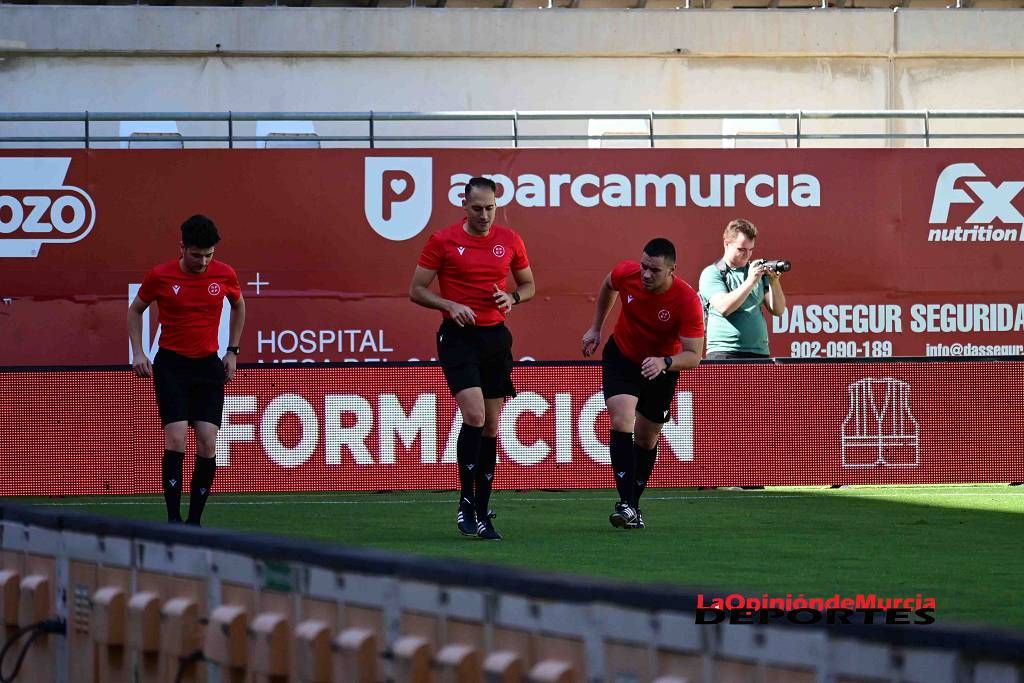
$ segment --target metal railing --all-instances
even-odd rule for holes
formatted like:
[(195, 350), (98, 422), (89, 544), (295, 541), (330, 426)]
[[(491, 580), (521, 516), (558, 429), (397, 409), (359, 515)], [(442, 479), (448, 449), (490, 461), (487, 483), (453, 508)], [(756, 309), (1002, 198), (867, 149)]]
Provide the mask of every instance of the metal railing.
[[(129, 121), (172, 121), (224, 125), (222, 134), (180, 134), (174, 138), (182, 143), (211, 143), (233, 148), (243, 143), (267, 142), (276, 138), (266, 135), (238, 134), (237, 124), (261, 121), (300, 121), (357, 124), (365, 127), (357, 134), (317, 134), (315, 140), (320, 143), (343, 143), (375, 147), (382, 144), (409, 143), (492, 143), (496, 146), (518, 147), (531, 143), (562, 143), (601, 140), (631, 143), (645, 147), (657, 147), (659, 142), (700, 141), (780, 141), (798, 147), (809, 141), (873, 140), (886, 141), (920, 141), (926, 147), (939, 140), (1010, 140), (1024, 138), (1024, 110), (768, 110), (746, 111), (510, 111), (396, 112), (363, 111), (349, 112), (50, 112), (0, 113), (0, 146), (36, 143), (91, 147), (105, 144), (152, 140), (145, 134), (123, 135), (95, 134), (96, 124)], [(601, 134), (573, 132), (523, 132), (524, 124), (591, 121), (643, 122), (644, 132), (606, 132)], [(721, 121), (730, 120), (771, 120), (780, 127), (776, 130), (755, 130), (732, 133), (723, 132), (663, 131), (670, 122)], [(461, 123), (494, 123), (495, 132), (453, 134), (449, 132), (405, 134), (381, 133), (380, 128), (383, 124)], [(1017, 122), (1019, 130), (937, 132), (932, 127), (936, 120), (980, 121), (994, 119)], [(808, 132), (808, 122), (841, 120), (885, 121), (885, 132)], [(66, 123), (82, 124), (80, 135), (37, 134), (13, 135), (9, 129), (18, 124), (61, 124)], [(906, 122), (917, 122), (919, 130), (893, 130)]]

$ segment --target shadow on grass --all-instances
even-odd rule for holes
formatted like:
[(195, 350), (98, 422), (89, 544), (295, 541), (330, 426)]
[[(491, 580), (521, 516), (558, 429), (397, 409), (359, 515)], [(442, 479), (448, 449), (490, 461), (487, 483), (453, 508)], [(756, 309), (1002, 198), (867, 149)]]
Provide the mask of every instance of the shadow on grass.
[[(455, 501), (452, 493), (223, 495), (211, 500), (204, 521), (207, 526), (274, 534), (444, 558), (502, 564), (526, 569), (601, 577), (642, 584), (658, 583), (689, 587), (713, 597), (735, 592), (757, 597), (849, 597), (873, 594), (881, 598), (935, 598), (937, 623), (985, 624), (1024, 630), (1024, 569), (1018, 546), (1024, 527), (1024, 494), (1008, 487), (976, 487), (858, 488), (837, 491), (817, 490), (706, 491), (687, 489), (651, 489), (642, 500), (646, 530), (615, 530), (607, 522), (615, 495), (605, 490), (549, 492), (496, 492), (491, 505), (499, 512), (494, 524), (506, 536), (503, 542), (488, 542), (458, 536), (455, 526)], [(159, 497), (135, 497), (120, 505), (74, 498), (74, 509), (122, 518), (161, 520), (164, 506)]]

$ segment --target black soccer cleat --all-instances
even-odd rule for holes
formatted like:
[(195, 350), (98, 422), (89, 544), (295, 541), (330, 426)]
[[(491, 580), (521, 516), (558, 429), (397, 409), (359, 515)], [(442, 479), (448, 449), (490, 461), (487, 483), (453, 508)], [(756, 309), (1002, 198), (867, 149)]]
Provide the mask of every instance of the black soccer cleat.
[(636, 509), (626, 503), (620, 501), (615, 504), (615, 510), (609, 517), (609, 521), (615, 528), (636, 528), (637, 517), (637, 513)]
[(477, 536), (477, 525), (476, 516), (472, 505), (462, 502), (457, 513), (457, 526), (460, 533), (465, 536)]
[(495, 530), (489, 519), (477, 521), (477, 526), (476, 535), (480, 538), (486, 540), (502, 540), (502, 535)]
[(635, 521), (632, 526), (627, 527), (629, 528), (644, 529), (645, 525), (642, 513), (639, 507), (634, 508), (636, 513), (636, 517)]

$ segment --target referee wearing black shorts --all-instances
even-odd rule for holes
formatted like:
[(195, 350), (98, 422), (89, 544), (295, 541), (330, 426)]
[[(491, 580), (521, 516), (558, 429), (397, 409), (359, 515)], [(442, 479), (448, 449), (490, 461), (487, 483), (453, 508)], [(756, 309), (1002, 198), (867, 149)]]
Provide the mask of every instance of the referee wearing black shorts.
[[(160, 472), (169, 522), (182, 522), (180, 506), (187, 431), (191, 424), (196, 434), (197, 450), (190, 487), (190, 501), (187, 523), (199, 526), (216, 470), (216, 441), (222, 418), (225, 383), (234, 377), (245, 315), (245, 306), (236, 272), (230, 266), (214, 259), (215, 246), (220, 240), (215, 223), (204, 215), (194, 215), (181, 224), (180, 258), (156, 266), (147, 274), (136, 297), (129, 307), (127, 323), (133, 356), (133, 371), (140, 377), (153, 377), (160, 416), (164, 431), (164, 453)], [(158, 304), (160, 324), (160, 348), (152, 364), (142, 346), (142, 314), (154, 301)], [(223, 360), (218, 355), (218, 332), (225, 297), (230, 305), (228, 346)]]
[(667, 239), (655, 238), (646, 245), (639, 261), (622, 261), (604, 279), (597, 296), (593, 324), (582, 337), (583, 356), (592, 356), (600, 343), (602, 326), (617, 298), (621, 303), (621, 311), (612, 334), (604, 348), (602, 360), (603, 392), (611, 424), (609, 448), (612, 470), (619, 498), (609, 519), (614, 527), (631, 529), (646, 528), (639, 500), (654, 469), (659, 438), (664, 424), (668, 421), (680, 370), (696, 367), (700, 362), (704, 339), (703, 308), (695, 289), (674, 275), (676, 256), (674, 245)]
[[(496, 204), (496, 184), (488, 178), (471, 178), (464, 188), (464, 219), (433, 234), (423, 248), (410, 285), (410, 299), (419, 305), (441, 311), (444, 319), (436, 335), (438, 357), (450, 390), (464, 418), (456, 444), (460, 487), (457, 527), (461, 534), (491, 540), (503, 538), (493, 527), (489, 505), (497, 454), (497, 430), (500, 413), (506, 398), (516, 396), (510, 377), (512, 366), (512, 337), (504, 322), (512, 307), (533, 298), (536, 289), (524, 243), (516, 231), (494, 223)], [(510, 271), (516, 287), (508, 292), (507, 284)], [(440, 293), (429, 289), (436, 277)]]

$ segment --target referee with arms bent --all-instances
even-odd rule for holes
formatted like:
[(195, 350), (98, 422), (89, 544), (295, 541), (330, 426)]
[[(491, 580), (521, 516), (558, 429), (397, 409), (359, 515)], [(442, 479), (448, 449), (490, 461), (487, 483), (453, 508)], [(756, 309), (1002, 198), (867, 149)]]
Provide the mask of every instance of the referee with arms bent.
[[(503, 537), (494, 529), (488, 509), (496, 462), (498, 421), (505, 399), (517, 395), (511, 381), (512, 360), (512, 335), (503, 323), (513, 306), (529, 300), (535, 293), (535, 285), (524, 243), (516, 231), (495, 224), (496, 186), (492, 180), (474, 176), (466, 185), (463, 200), (466, 218), (433, 234), (421, 252), (408, 293), (414, 303), (441, 311), (444, 319), (437, 333), (437, 354), (450, 390), (464, 418), (456, 445), (461, 496), (456, 521), (461, 534), (498, 541)], [(511, 291), (505, 290), (510, 271), (517, 286)], [(439, 282), (440, 294), (429, 289), (436, 276)]]
[(597, 296), (593, 322), (582, 338), (582, 353), (589, 358), (600, 344), (602, 326), (616, 299), (621, 297), (621, 311), (613, 331), (604, 348), (602, 359), (602, 386), (611, 424), (610, 455), (613, 474), (620, 499), (608, 520), (617, 528), (646, 528), (638, 503), (655, 465), (658, 441), (664, 424), (668, 421), (680, 370), (696, 367), (700, 362), (704, 339), (703, 308), (698, 295), (690, 285), (674, 275), (676, 256), (674, 245), (667, 239), (655, 238), (646, 245), (639, 261), (622, 261), (604, 279)]
[[(164, 432), (164, 453), (162, 463), (162, 482), (169, 522), (180, 523), (183, 467), (188, 425), (192, 426), (196, 434), (197, 451), (190, 487), (190, 503), (187, 523), (198, 526), (216, 472), (215, 448), (222, 417), (225, 383), (234, 377), (245, 315), (245, 304), (234, 268), (212, 258), (220, 237), (213, 221), (202, 215), (193, 215), (181, 225), (180, 258), (155, 266), (146, 276), (136, 297), (129, 307), (127, 322), (133, 354), (133, 371), (140, 377), (153, 377), (157, 401)], [(142, 344), (142, 314), (155, 301), (158, 305), (161, 327), (160, 348), (152, 364), (145, 354)], [(229, 344), (223, 360), (218, 357), (218, 328), (225, 296), (230, 301)]]

